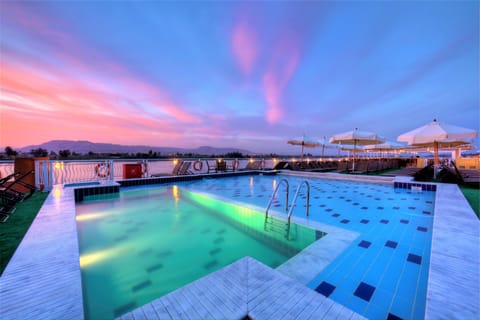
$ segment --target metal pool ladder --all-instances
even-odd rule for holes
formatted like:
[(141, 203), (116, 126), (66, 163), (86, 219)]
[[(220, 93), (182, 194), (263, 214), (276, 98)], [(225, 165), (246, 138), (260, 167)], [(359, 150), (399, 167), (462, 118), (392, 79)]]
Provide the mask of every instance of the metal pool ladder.
[[(266, 231), (268, 226), (270, 231), (273, 231), (279, 233), (285, 233), (285, 236), (288, 240), (289, 236), (291, 215), (301, 188), (305, 183), (307, 186), (307, 195), (306, 214), (308, 217), (309, 209), (310, 185), (307, 180), (303, 180), (298, 187), (294, 196), (294, 197), (289, 210), (288, 200), (289, 198), (289, 183), (287, 179), (281, 179), (275, 189), (267, 206), (265, 214), (265, 219), (264, 228)], [(288, 211), (287, 216), (287, 222), (280, 220), (268, 215), (269, 210), (277, 193), (279, 188), (282, 183), (286, 183), (286, 198), (285, 211)]]
[(300, 191), (304, 183), (307, 187), (306, 202), (306, 215), (308, 218), (309, 214), (309, 207), (310, 189), (310, 185), (308, 181), (307, 180), (303, 180), (299, 185), (293, 198), (293, 200), (291, 204), (290, 209), (287, 216), (287, 229), (286, 236), (288, 239), (290, 228), (291, 216), (294, 208), (296, 204), (296, 201), (298, 197)]

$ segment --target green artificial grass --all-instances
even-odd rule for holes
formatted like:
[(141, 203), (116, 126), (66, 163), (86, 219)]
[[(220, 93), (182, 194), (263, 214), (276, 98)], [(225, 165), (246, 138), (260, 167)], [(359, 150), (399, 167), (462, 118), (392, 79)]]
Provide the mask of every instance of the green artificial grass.
[(5, 223), (0, 223), (0, 275), (2, 274), (11, 258), (22, 240), (41, 207), (48, 195), (48, 192), (35, 192), (31, 197), (23, 202), (18, 203), (16, 206), (16, 210)]
[(465, 186), (460, 186), (460, 188), (465, 197), (476, 214), (480, 219), (480, 189), (467, 187)]

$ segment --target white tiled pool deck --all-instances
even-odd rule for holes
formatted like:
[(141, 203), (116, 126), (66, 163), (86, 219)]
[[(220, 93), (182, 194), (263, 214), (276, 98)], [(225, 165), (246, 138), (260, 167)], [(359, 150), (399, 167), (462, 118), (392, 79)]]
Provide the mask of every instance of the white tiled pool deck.
[[(356, 238), (357, 234), (345, 230), (322, 225), (317, 228), (330, 233), (275, 270), (268, 267), (250, 258), (244, 258), (222, 269), (124, 315), (121, 319), (241, 319), (247, 315), (255, 319), (328, 319), (332, 318), (359, 319), (359, 315), (304, 286), (310, 280)], [(0, 279), (0, 319), (83, 319), (83, 304), (73, 189), (55, 186)], [(477, 319), (480, 313), (480, 222), (456, 185), (437, 184), (430, 268), (425, 319)]]

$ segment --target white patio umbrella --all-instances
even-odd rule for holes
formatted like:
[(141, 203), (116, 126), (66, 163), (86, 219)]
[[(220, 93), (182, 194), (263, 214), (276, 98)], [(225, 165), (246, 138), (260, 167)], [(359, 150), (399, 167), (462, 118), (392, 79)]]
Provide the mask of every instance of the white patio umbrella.
[(365, 145), (363, 148), (364, 150), (376, 152), (388, 152), (405, 149), (409, 148), (404, 144), (398, 143), (399, 142), (388, 141), (384, 141), (386, 142), (374, 145)]
[(363, 147), (365, 150), (384, 151), (390, 151), (394, 150), (405, 149), (406, 145), (395, 142), (389, 141), (385, 141), (384, 143), (368, 145), (366, 145)]
[(296, 145), (300, 145), (302, 146), (301, 157), (303, 159), (304, 152), (304, 148), (307, 147), (308, 148), (312, 148), (320, 146), (320, 145), (319, 141), (311, 137), (307, 136), (304, 134), (303, 136), (288, 140), (286, 144)]
[(330, 139), (329, 143), (340, 144), (350, 144), (354, 146), (353, 153), (353, 160), (352, 169), (355, 170), (355, 153), (358, 145), (359, 146), (377, 144), (384, 143), (385, 139), (377, 134), (372, 132), (363, 131), (359, 131), (357, 127), (355, 130), (350, 131), (334, 135)]
[(432, 122), (398, 136), (397, 141), (407, 142), (409, 145), (423, 147), (434, 147), (434, 178), (436, 178), (436, 171), (438, 167), (438, 152), (439, 148), (449, 148), (464, 145), (470, 143), (479, 133), (475, 130), (469, 129), (448, 124), (438, 122), (435, 118)]
[(325, 135), (321, 141), (319, 141), (322, 148), (322, 158), (324, 158), (325, 149), (334, 149), (341, 150), (341, 146), (336, 144), (332, 144), (328, 142), (327, 137), (326, 139)]

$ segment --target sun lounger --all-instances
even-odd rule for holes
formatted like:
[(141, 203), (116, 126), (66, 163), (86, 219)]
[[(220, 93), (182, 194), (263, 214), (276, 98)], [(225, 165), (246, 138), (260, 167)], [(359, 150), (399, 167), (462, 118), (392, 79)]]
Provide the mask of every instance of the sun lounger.
[(361, 160), (357, 162), (356, 161), (354, 170), (350, 171), (353, 173), (358, 173), (360, 174), (367, 173), (368, 169), (368, 161), (364, 160)]
[(336, 172), (344, 172), (348, 171), (348, 166), (349, 162), (345, 161), (339, 161), (338, 164)]
[(12, 207), (6, 206), (0, 206), (0, 223), (3, 223), (7, 221), (11, 214), (15, 212), (16, 208), (15, 206), (10, 206)]
[(217, 172), (217, 167), (216, 162), (211, 163), (213, 162), (206, 160), (207, 169), (207, 173), (213, 172), (213, 171)]
[(4, 205), (13, 206), (17, 203), (25, 200), (32, 196), (36, 189), (35, 186), (29, 184), (23, 181), (28, 176), (34, 172), (33, 170), (23, 174), (18, 175), (13, 182), (6, 180), (0, 186), (0, 197), (2, 200)]
[(274, 167), (273, 170), (279, 170), (287, 168), (288, 164), (288, 162), (286, 161), (282, 161), (278, 162)]
[(214, 171), (216, 173), (220, 172), (235, 171), (234, 162), (236, 160), (232, 160), (231, 163), (226, 162), (228, 161), (222, 160), (217, 160), (213, 163), (210, 161), (206, 160), (207, 168), (208, 168), (207, 173), (213, 172)]
[(0, 178), (0, 186), (9, 181), (13, 179), (18, 178), (22, 175), (20, 172), (16, 172), (8, 175), (6, 177)]
[(186, 161), (182, 163), (179, 170), (178, 169), (177, 175), (186, 175), (193, 174), (193, 172), (189, 170), (191, 166), (192, 163), (190, 161)]

